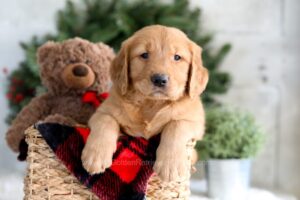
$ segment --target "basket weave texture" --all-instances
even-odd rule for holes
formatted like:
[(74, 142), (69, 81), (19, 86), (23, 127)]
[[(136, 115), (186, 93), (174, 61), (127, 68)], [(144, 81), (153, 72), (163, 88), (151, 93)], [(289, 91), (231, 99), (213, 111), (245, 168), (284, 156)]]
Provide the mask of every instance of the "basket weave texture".
[[(25, 133), (28, 146), (27, 167), (26, 176), (24, 180), (24, 186), (25, 200), (98, 200), (100, 199), (87, 188), (80, 183), (57, 158), (45, 141), (36, 129), (29, 127)], [(189, 185), (190, 171), (187, 176), (183, 181), (169, 182), (162, 182), (155, 174), (149, 179), (147, 190), (147, 200), (188, 200), (190, 194)], [(191, 163), (192, 152), (195, 142), (190, 141), (187, 147), (189, 163)]]

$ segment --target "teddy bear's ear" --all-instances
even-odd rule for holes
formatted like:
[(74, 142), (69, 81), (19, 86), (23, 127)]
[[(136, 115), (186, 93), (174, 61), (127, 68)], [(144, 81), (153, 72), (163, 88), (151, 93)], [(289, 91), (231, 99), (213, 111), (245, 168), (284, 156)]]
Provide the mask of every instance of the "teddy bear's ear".
[(112, 48), (105, 44), (101, 42), (95, 44), (96, 46), (100, 51), (102, 56), (104, 56), (110, 61), (112, 61), (113, 60), (115, 56), (115, 52), (114, 52), (113, 48)]
[(45, 61), (49, 59), (53, 59), (53, 56), (57, 54), (59, 50), (59, 44), (52, 41), (51, 41), (46, 42), (46, 43), (39, 47), (37, 53), (38, 63), (44, 63)]

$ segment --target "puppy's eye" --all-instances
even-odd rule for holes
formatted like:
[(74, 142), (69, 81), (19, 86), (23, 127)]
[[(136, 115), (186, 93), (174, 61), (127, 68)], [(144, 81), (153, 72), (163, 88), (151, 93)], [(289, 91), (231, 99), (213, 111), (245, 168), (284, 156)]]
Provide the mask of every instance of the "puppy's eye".
[(149, 53), (146, 52), (140, 55), (140, 57), (144, 59), (148, 59), (149, 57)]
[(182, 57), (176, 54), (174, 57), (174, 60), (179, 61), (181, 58)]

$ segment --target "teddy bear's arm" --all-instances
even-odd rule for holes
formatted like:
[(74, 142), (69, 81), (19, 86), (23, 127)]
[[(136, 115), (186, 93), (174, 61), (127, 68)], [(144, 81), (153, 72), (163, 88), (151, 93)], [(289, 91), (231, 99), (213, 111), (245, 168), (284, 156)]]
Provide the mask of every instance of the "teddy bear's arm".
[(73, 119), (71, 117), (67, 117), (57, 113), (55, 114), (53, 114), (46, 117), (43, 121), (43, 122), (48, 123), (57, 123), (70, 126), (74, 126), (80, 124), (78, 123)]
[(46, 94), (33, 98), (31, 101), (28, 105), (24, 107), (14, 120), (12, 123), (11, 127), (9, 129), (6, 134), (6, 139), (7, 143), (11, 149), (15, 152), (19, 152), (19, 146), (20, 142), (24, 137), (24, 132), (27, 128), (40, 120), (44, 119), (50, 112), (51, 107), (50, 107), (48, 99), (48, 97)]

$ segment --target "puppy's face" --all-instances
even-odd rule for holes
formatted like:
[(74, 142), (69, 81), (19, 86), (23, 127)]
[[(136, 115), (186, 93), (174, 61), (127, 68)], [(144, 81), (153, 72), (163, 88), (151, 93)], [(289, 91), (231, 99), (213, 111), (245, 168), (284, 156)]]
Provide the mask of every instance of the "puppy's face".
[(144, 28), (137, 32), (130, 38), (123, 43), (120, 53), (113, 62), (111, 73), (114, 83), (122, 94), (126, 94), (127, 90), (132, 89), (137, 91), (148, 99), (163, 100), (176, 100), (186, 94), (192, 97), (199, 95), (204, 89), (208, 79), (207, 71), (202, 67), (201, 54), (201, 48), (188, 39), (185, 34), (177, 29), (156, 25)]

